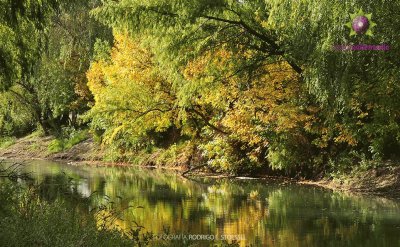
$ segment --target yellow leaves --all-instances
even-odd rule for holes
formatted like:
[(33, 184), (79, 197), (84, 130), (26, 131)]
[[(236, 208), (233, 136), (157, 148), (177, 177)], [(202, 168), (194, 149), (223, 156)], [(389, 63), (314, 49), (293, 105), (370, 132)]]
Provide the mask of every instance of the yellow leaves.
[(308, 118), (308, 116), (303, 113), (294, 105), (286, 104), (288, 105), (280, 105), (274, 108), (271, 113), (269, 118), (273, 119), (277, 127), (276, 126), (275, 130), (277, 133), (289, 131), (298, 127), (302, 126), (301, 123), (305, 122)]
[(252, 59), (255, 54), (249, 51), (244, 51), (239, 54), (236, 54), (223, 48), (212, 53), (208, 52), (203, 56), (189, 63), (183, 71), (185, 78), (198, 86), (198, 96), (194, 98), (194, 102), (199, 105), (210, 106), (223, 112), (223, 116), (217, 124), (228, 130), (232, 133), (232, 137), (243, 141), (252, 146), (260, 145), (264, 146), (269, 141), (260, 135), (265, 129), (267, 125), (271, 131), (282, 132), (289, 131), (300, 126), (304, 122), (309, 118), (292, 102), (300, 93), (300, 89), (298, 76), (286, 62), (277, 62), (263, 65), (255, 69), (254, 73), (258, 74), (256, 79), (249, 80), (246, 76), (237, 72), (237, 61)]
[(173, 98), (175, 97), (171, 89), (172, 85), (161, 75), (158, 68), (153, 60), (153, 55), (148, 51), (142, 48), (139, 43), (131, 38), (126, 34), (115, 33), (115, 45), (112, 49), (110, 62), (100, 61), (93, 63), (87, 74), (88, 80), (88, 85), (95, 98), (95, 104), (90, 113), (93, 117), (95, 123), (99, 122), (100, 127), (108, 129), (105, 133), (104, 139), (111, 143), (121, 135), (125, 134), (133, 140), (145, 136), (148, 131), (163, 131), (169, 128), (173, 124), (177, 114), (173, 107), (174, 103)]
[(119, 133), (123, 130), (125, 126), (123, 125), (122, 125), (118, 127), (113, 130), (110, 136), (105, 139), (105, 144), (111, 144)]
[(330, 129), (325, 127), (318, 126), (318, 131), (320, 132), (317, 132), (320, 136), (321, 137), (313, 141), (314, 145), (315, 145), (320, 148), (326, 148), (328, 145), (329, 140), (331, 139), (330, 134)]
[(219, 50), (205, 53), (204, 55), (188, 63), (186, 67), (183, 70), (183, 74), (187, 80), (191, 80), (198, 79), (212, 75), (211, 70), (216, 68), (222, 71), (228, 71), (231, 67), (229, 60), (232, 58), (232, 54), (226, 50), (222, 49)]
[(96, 62), (92, 63), (90, 70), (87, 72), (88, 84), (87, 84), (90, 90), (93, 94), (96, 102), (99, 101), (99, 96), (106, 85), (105, 81), (103, 68), (105, 67), (105, 62), (101, 61)]
[(336, 127), (339, 132), (339, 134), (338, 136), (334, 138), (334, 141), (338, 143), (346, 143), (351, 146), (355, 146), (359, 143), (357, 141), (352, 134), (350, 130), (343, 125), (341, 124), (336, 124)]
[(132, 39), (126, 34), (120, 34), (116, 33), (115, 36), (115, 46), (112, 50), (111, 55), (112, 64), (108, 65), (103, 68), (104, 72), (107, 76), (107, 80), (109, 84), (113, 84), (118, 83), (122, 79), (126, 79), (131, 81), (135, 81), (141, 84), (152, 84), (154, 78), (151, 78), (151, 73), (154, 68), (151, 55), (140, 47), (139, 44)]
[(357, 145), (358, 141), (356, 137), (352, 128), (345, 126), (347, 125), (337, 123), (334, 127), (321, 125), (320, 123), (315, 123), (311, 121), (310, 123), (312, 123), (316, 125), (316, 127), (312, 127), (312, 133), (316, 133), (320, 137), (313, 142), (317, 147), (321, 148), (325, 148), (327, 147), (329, 142), (333, 141), (336, 143), (343, 143), (353, 147)]
[(156, 120), (156, 129), (154, 129), (158, 132), (161, 132), (165, 130), (172, 125), (172, 122), (174, 118), (174, 115), (171, 113), (173, 112), (169, 112), (165, 114), (164, 113), (162, 117), (156, 117), (155, 122)]
[(369, 114), (370, 113), (364, 112), (363, 112), (359, 114), (358, 117), (359, 119), (363, 119), (367, 117)]

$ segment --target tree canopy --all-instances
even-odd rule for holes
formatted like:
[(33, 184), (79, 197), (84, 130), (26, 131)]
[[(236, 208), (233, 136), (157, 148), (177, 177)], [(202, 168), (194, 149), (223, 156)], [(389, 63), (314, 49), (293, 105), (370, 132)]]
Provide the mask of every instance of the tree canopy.
[[(54, 1), (43, 2), (19, 1), (17, 5), (7, 1), (1, 1), (0, 45), (2, 72), (0, 85), (9, 100), (3, 99), (0, 116), (9, 120), (15, 119), (16, 127), (27, 122), (25, 118), (16, 118), (15, 111), (31, 112), (33, 119), (28, 126), (39, 123), (43, 129), (57, 129), (61, 126), (88, 124), (96, 137), (107, 147), (112, 147), (123, 157), (134, 152), (163, 152), (167, 156), (174, 152), (187, 153), (190, 162), (197, 157), (216, 169), (238, 172), (273, 169), (312, 174), (338, 169), (337, 163), (347, 168), (355, 164), (393, 161), (399, 159), (400, 140), (399, 49), (400, 3), (385, 0), (366, 3), (360, 0), (329, 1), (249, 0), (126, 0), (82, 1), (76, 0), (66, 3)], [(363, 11), (376, 24), (367, 35), (351, 35), (351, 15)], [(337, 51), (335, 45), (373, 44), (390, 46), (390, 51)]]

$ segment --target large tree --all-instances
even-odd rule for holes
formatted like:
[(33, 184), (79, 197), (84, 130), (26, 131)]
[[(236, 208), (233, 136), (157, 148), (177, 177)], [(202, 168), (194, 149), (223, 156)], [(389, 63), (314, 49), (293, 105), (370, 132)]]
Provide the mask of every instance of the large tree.
[(0, 0), (0, 38), (1, 42), (0, 49), (0, 89), (5, 90), (14, 83), (24, 79), (31, 71), (36, 61), (40, 56), (41, 51), (43, 51), (45, 38), (43, 34), (53, 12), (58, 6), (57, 0), (32, 1), (24, 0), (15, 1), (5, 0)]
[[(313, 115), (312, 122), (304, 126), (308, 133), (309, 142), (315, 146), (316, 152), (334, 161), (339, 154), (351, 155), (356, 158), (395, 158), (400, 141), (400, 123), (398, 86), (400, 82), (398, 70), (400, 3), (392, 1), (366, 3), (360, 0), (332, 1), (292, 1), (258, 0), (254, 1), (220, 0), (169, 1), (165, 0), (123, 0), (119, 1), (107, 1), (92, 13), (99, 19), (117, 29), (128, 30), (134, 38), (138, 38), (151, 47), (161, 66), (177, 90), (177, 105), (188, 111), (195, 110), (209, 124), (209, 128), (216, 134), (228, 135), (232, 133), (221, 117), (229, 116), (228, 111), (220, 111), (222, 102), (226, 102), (225, 107), (238, 107), (238, 101), (228, 96), (235, 90), (229, 89), (227, 94), (221, 95), (219, 104), (210, 103), (199, 107), (198, 97), (204, 98), (208, 97), (207, 88), (220, 84), (226, 86), (229, 75), (238, 77), (240, 82), (236, 86), (245, 90), (239, 90), (241, 97), (249, 92), (243, 85), (249, 85), (249, 91), (262, 80), (259, 73), (271, 74), (270, 67), (264, 65), (284, 62), (298, 75), (298, 79), (290, 82), (301, 84), (297, 97), (297, 105), (307, 115)], [(210, 53), (209, 62), (222, 50), (234, 54), (243, 54), (236, 57), (229, 67), (215, 68), (220, 74), (208, 71), (207, 80), (194, 81), (181, 70)], [(352, 21), (350, 15), (359, 11), (362, 7), (365, 13), (372, 13), (372, 20), (379, 25), (373, 29), (374, 36), (350, 36), (350, 30), (345, 24)], [(274, 147), (270, 145), (267, 153), (270, 158), (286, 159), (294, 148), (302, 143), (289, 141), (285, 135), (277, 138), (282, 143)], [(333, 45), (364, 44), (389, 44), (391, 51), (366, 51), (338, 52), (333, 49)], [(275, 135), (264, 131), (267, 141)], [(323, 158), (318, 162), (327, 163), (327, 159)], [(265, 84), (272, 84), (273, 80), (266, 80)], [(287, 163), (296, 163), (296, 157)], [(250, 100), (256, 102), (258, 95)], [(202, 97), (199, 92), (205, 92)]]
[[(4, 96), (8, 96), (10, 104), (19, 104), (28, 109), (35, 123), (40, 124), (45, 133), (58, 132), (64, 124), (76, 125), (76, 115), (88, 109), (88, 103), (91, 99), (91, 95), (86, 85), (86, 72), (89, 67), (92, 57), (96, 38), (111, 38), (110, 30), (89, 17), (89, 11), (98, 5), (99, 1), (89, 1), (75, 0), (54, 5), (52, 9), (48, 3), (47, 18), (20, 20), (20, 13), (17, 18), (20, 23), (15, 24), (12, 29), (15, 34), (17, 45), (15, 65), (16, 72), (8, 71), (10, 76), (3, 84), (5, 91)], [(27, 3), (27, 9), (34, 8), (34, 4)], [(18, 41), (22, 44), (18, 47)]]

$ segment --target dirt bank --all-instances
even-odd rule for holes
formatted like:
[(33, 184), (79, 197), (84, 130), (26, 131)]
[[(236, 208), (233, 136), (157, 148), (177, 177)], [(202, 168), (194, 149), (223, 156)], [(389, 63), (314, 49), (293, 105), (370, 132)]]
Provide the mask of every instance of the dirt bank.
[(362, 193), (378, 195), (383, 195), (393, 197), (400, 198), (400, 166), (387, 166), (389, 167), (384, 167), (372, 169), (365, 171), (360, 171), (351, 173), (353, 174), (340, 176), (338, 178), (326, 179), (315, 181), (301, 181), (298, 183), (304, 184), (321, 186), (329, 189), (336, 190), (345, 191), (353, 193)]
[(16, 159), (20, 160), (33, 159), (44, 159), (58, 161), (102, 161), (102, 153), (101, 151), (91, 138), (85, 140), (74, 146), (68, 150), (63, 151), (55, 153), (50, 152), (48, 148), (50, 144), (55, 138), (51, 136), (46, 137), (42, 137), (31, 135), (26, 137), (16, 140), (14, 144), (6, 148), (0, 150), (0, 159)]

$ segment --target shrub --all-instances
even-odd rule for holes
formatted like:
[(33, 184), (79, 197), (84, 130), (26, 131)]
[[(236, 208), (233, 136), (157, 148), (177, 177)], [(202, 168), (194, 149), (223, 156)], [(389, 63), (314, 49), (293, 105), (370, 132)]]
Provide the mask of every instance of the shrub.
[(16, 140), (16, 138), (14, 137), (0, 137), (0, 149), (3, 149), (8, 147), (14, 144)]
[(48, 146), (48, 152), (51, 153), (55, 153), (70, 149), (74, 146), (89, 138), (89, 134), (87, 130), (77, 130), (71, 129), (73, 130), (67, 129), (69, 130), (64, 130), (62, 134), (58, 137), (59, 138), (52, 140)]

